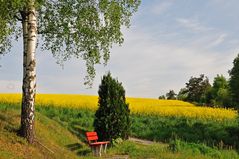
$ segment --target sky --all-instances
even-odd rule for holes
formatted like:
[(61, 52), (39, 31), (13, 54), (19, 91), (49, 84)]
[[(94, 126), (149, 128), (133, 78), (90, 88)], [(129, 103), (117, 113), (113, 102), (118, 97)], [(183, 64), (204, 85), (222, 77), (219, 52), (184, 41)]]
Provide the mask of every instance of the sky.
[[(92, 88), (83, 85), (86, 73), (86, 69), (84, 61), (77, 59), (72, 59), (64, 64), (63, 68), (57, 64), (50, 51), (37, 50), (37, 93), (77, 94), (87, 94), (96, 95), (103, 75), (110, 71), (113, 77), (118, 79), (123, 85), (126, 91), (126, 96), (133, 97), (157, 98), (172, 89), (177, 93), (181, 88), (185, 87), (185, 83), (192, 77), (197, 77), (201, 74), (205, 74), (209, 79), (211, 83), (217, 74), (221, 74), (228, 78), (228, 72), (232, 67), (233, 60), (239, 52), (239, 12), (238, 8), (239, 4), (239, 0), (143, 0), (138, 11), (132, 16), (130, 29), (122, 28), (125, 40), (122, 46), (114, 45), (111, 51), (111, 57), (107, 66), (99, 65), (96, 66), (96, 76)], [(22, 41), (14, 42), (14, 46), (9, 54), (0, 58), (0, 93), (21, 93), (22, 75)]]

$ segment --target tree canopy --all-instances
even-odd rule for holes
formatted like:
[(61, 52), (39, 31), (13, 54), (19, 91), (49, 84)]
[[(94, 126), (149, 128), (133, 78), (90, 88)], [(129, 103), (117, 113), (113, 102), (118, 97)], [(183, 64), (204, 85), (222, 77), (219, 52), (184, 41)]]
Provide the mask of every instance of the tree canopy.
[(229, 89), (228, 82), (224, 76), (222, 75), (217, 75), (214, 79), (213, 85), (210, 92), (211, 93), (211, 97), (213, 101), (211, 101), (211, 104), (218, 106), (221, 106), (228, 107), (230, 104)]
[[(130, 18), (137, 9), (140, 3), (140, 0), (116, 0), (118, 1), (109, 0), (36, 0), (35, 3), (37, 14), (38, 33), (41, 40), (38, 40), (42, 50), (50, 50), (55, 58), (57, 59), (57, 62), (61, 64), (72, 57), (80, 58), (86, 61), (87, 72), (88, 74), (85, 79), (86, 84), (91, 84), (93, 79), (95, 76), (95, 72), (94, 65), (102, 63), (106, 64), (110, 57), (109, 50), (112, 46), (113, 43), (122, 44), (123, 40), (123, 35), (121, 31), (122, 26), (130, 27)], [(22, 35), (22, 29), (18, 22), (23, 20), (27, 13), (25, 11), (28, 5), (31, 0), (1, 0), (0, 7), (0, 54), (8, 52), (12, 45), (12, 41), (14, 37), (17, 39)]]
[(183, 92), (187, 94), (187, 96), (186, 100), (191, 102), (204, 103), (206, 102), (206, 94), (208, 90), (211, 86), (207, 77), (206, 77), (202, 74), (201, 73), (200, 77), (191, 77), (186, 85), (186, 90)]
[(130, 18), (137, 9), (141, 0), (54, 0), (0, 0), (0, 55), (10, 51), (14, 37), (17, 41), (21, 36), (23, 39), (23, 71), (22, 102), (21, 123), (20, 134), (27, 139), (29, 143), (34, 143), (34, 118), (36, 86), (36, 60), (35, 55), (37, 45), (40, 45), (42, 50), (50, 50), (59, 64), (74, 57), (82, 59), (86, 62), (87, 72), (85, 79), (85, 84), (91, 86), (93, 80), (95, 76), (95, 65), (102, 63), (106, 64), (110, 57), (109, 53), (113, 43), (118, 44), (123, 44), (123, 35), (121, 31), (122, 26), (130, 27)]
[(236, 58), (235, 58), (233, 62), (233, 66), (231, 70), (229, 72), (230, 78), (229, 80), (230, 92), (232, 100), (232, 105), (238, 109), (239, 107), (239, 53)]
[(208, 93), (210, 90), (211, 86), (207, 77), (203, 74), (202, 74), (198, 77), (191, 77), (187, 83), (186, 82), (186, 87), (180, 89), (177, 95), (177, 99), (180, 100), (191, 102), (201, 105), (202, 104), (207, 104), (207, 99), (209, 94)]
[(172, 100), (176, 99), (176, 95), (178, 95), (173, 91), (175, 90), (170, 90), (168, 91), (170, 92), (166, 93), (166, 97), (168, 100)]

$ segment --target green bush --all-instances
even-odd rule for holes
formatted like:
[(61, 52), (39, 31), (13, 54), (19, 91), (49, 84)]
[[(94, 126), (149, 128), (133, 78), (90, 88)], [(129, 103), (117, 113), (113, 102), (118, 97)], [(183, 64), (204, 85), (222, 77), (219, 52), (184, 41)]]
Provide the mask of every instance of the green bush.
[(94, 123), (95, 130), (98, 134), (100, 140), (106, 140), (111, 141), (118, 138), (127, 139), (129, 135), (130, 129), (130, 121), (129, 116), (130, 112), (127, 102), (126, 104), (125, 91), (123, 87), (121, 82), (120, 84), (117, 80), (112, 78), (110, 73), (107, 73), (109, 74), (103, 76), (103, 78), (99, 87), (99, 92), (98, 90), (99, 98), (98, 105), (99, 107), (95, 114), (95, 118)]

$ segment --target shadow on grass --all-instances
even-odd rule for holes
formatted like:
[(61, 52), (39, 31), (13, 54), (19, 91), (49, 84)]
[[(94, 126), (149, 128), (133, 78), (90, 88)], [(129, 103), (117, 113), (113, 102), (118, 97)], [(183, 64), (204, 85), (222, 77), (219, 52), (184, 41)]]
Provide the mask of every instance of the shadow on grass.
[(77, 155), (80, 156), (85, 156), (91, 154), (93, 152), (89, 149), (79, 149), (81, 150), (77, 151)]
[(7, 121), (7, 117), (3, 114), (0, 114), (0, 120), (3, 121)]
[(84, 147), (82, 145), (78, 143), (75, 143), (73, 144), (66, 145), (67, 148), (72, 151), (75, 151)]
[(86, 132), (90, 130), (85, 130), (87, 129), (83, 128), (79, 125), (73, 124), (75, 125), (71, 124), (68, 129), (69, 129), (69, 131), (77, 136), (82, 142), (87, 143), (87, 141), (85, 135)]
[(77, 143), (73, 143), (75, 144), (70, 144), (65, 146), (71, 151), (76, 151), (76, 154), (79, 156), (85, 156), (90, 154), (91, 152), (91, 150), (89, 148), (85, 147), (81, 144)]

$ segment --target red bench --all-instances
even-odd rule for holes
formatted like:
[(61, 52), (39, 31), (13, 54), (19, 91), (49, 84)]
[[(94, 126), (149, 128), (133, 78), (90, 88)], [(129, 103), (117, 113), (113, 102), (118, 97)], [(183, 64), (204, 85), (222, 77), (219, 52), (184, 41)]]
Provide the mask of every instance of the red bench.
[(86, 136), (88, 143), (92, 150), (94, 155), (97, 156), (101, 156), (101, 152), (103, 148), (104, 149), (104, 153), (106, 153), (107, 146), (109, 142), (110, 141), (104, 141), (98, 142), (98, 137), (97, 132), (86, 132)]

